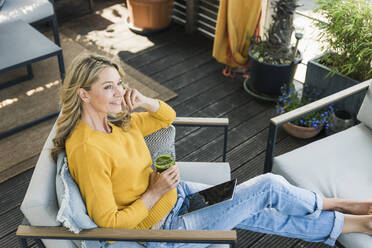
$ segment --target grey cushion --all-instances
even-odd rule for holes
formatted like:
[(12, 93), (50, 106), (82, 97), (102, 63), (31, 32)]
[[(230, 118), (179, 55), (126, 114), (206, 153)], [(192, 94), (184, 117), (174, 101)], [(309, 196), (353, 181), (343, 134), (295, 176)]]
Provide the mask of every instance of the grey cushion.
[[(44, 145), (36, 165), (29, 185), (23, 201), (21, 205), (21, 210), (22, 212), (30, 223), (35, 226), (59, 226), (60, 224), (56, 219), (58, 208), (55, 186), (56, 165), (50, 156), (50, 150), (52, 147), (52, 140), (55, 135), (55, 127), (54, 125)], [(70, 240), (42, 240), (46, 247), (51, 248), (76, 248)]]
[(16, 19), (20, 19), (28, 23), (32, 23), (40, 20), (49, 16), (54, 15), (54, 9), (52, 3), (48, 0), (7, 0), (1, 9), (0, 14), (0, 23), (3, 23), (16, 20)]
[(372, 81), (366, 94), (361, 107), (358, 113), (358, 117), (357, 115), (358, 120), (359, 120), (367, 126), (372, 129)]
[(176, 131), (174, 126), (170, 124), (170, 126), (162, 129), (154, 133), (144, 137), (145, 140), (150, 152), (153, 161), (160, 155), (167, 154), (171, 154), (176, 160), (175, 147), (174, 145), (175, 141), (175, 133)]
[[(366, 127), (363, 123), (341, 132), (330, 136), (280, 156), (274, 158), (273, 172), (284, 176), (290, 182), (295, 185), (317, 192), (326, 197), (336, 197), (359, 200), (372, 200), (372, 130)], [(372, 237), (364, 234), (346, 234), (340, 236), (339, 240), (346, 248), (363, 248), (372, 247)]]

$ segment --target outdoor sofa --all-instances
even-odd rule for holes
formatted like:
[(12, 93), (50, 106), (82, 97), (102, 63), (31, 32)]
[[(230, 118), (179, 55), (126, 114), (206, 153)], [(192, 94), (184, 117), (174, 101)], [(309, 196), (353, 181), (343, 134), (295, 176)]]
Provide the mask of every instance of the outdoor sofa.
[[(272, 172), (284, 176), (290, 183), (319, 193), (325, 197), (335, 197), (358, 200), (372, 200), (372, 83), (371, 79), (329, 96), (290, 112), (275, 117), (270, 120), (270, 127), (265, 165), (265, 172), (273, 171)], [(357, 118), (361, 123), (350, 128), (322, 139), (316, 141), (287, 153), (274, 157), (274, 153), (275, 139), (278, 127), (285, 123), (296, 119), (310, 112), (314, 111), (358, 92), (366, 92), (365, 97), (357, 116)], [(354, 234), (342, 234), (337, 241), (347, 248), (372, 248), (372, 236), (364, 234), (352, 233)]]

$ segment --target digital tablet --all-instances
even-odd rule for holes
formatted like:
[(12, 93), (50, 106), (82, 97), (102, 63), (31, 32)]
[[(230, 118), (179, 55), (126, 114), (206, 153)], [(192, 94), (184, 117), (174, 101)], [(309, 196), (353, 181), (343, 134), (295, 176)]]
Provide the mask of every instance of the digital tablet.
[(193, 194), (186, 197), (184, 202), (188, 205), (187, 210), (184, 214), (186, 214), (197, 211), (229, 200), (233, 199), (234, 194), (237, 182), (237, 179), (233, 179), (233, 180), (214, 186)]

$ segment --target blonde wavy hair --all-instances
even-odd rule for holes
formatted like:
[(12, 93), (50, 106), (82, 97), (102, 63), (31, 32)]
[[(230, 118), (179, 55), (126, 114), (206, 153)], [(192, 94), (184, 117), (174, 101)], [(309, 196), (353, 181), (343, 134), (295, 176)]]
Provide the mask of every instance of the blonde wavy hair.
[[(82, 106), (82, 102), (77, 91), (81, 88), (89, 91), (91, 86), (98, 78), (99, 73), (105, 68), (110, 67), (114, 67), (118, 72), (124, 83), (124, 77), (125, 73), (120, 65), (120, 62), (114, 59), (110, 59), (99, 55), (91, 54), (82, 54), (74, 59), (68, 69), (60, 92), (60, 104), (61, 112), (57, 122), (56, 135), (53, 141), (54, 146), (51, 150), (51, 155), (54, 161), (57, 161), (57, 157), (59, 152), (65, 149), (65, 143), (67, 139), (71, 134), (77, 122), (81, 118)], [(125, 131), (129, 125), (129, 122), (131, 117), (128, 111), (125, 110), (113, 116), (109, 114), (108, 119), (112, 124), (120, 127)], [(127, 87), (126, 86), (123, 82), (123, 87)]]

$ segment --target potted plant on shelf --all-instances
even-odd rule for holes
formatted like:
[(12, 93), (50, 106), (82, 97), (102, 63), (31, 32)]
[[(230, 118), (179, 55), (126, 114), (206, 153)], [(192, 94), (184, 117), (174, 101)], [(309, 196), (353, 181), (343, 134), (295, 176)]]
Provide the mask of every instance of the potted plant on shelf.
[(298, 33), (296, 35), (297, 42), (295, 48), (291, 43), (291, 38), (294, 30), (293, 23), (293, 16), (296, 8), (298, 7), (297, 0), (280, 0), (274, 3), (274, 7), (273, 22), (269, 29), (266, 41), (261, 41), (255, 37), (249, 49), (249, 56), (251, 65), (250, 70), (250, 77), (244, 81), (244, 87), (247, 92), (259, 98), (266, 100), (275, 100), (281, 93), (280, 88), (285, 85), (289, 85), (292, 81), (297, 65), (301, 62), (302, 56), (297, 50), (298, 40), (302, 38), (302, 34)]
[(130, 29), (135, 32), (144, 33), (152, 32), (157, 31), (164, 29), (170, 25), (172, 19), (173, 9), (174, 0), (127, 0), (127, 5), (129, 12), (129, 17), (127, 18), (127, 22)]
[[(326, 96), (347, 88), (366, 80), (372, 77), (372, 2), (367, 0), (318, 0), (316, 12), (321, 14), (323, 20), (317, 20), (316, 25), (320, 31), (319, 40), (324, 44), (323, 48), (326, 52), (308, 62), (305, 81), (311, 85), (323, 90)], [(348, 98), (334, 106), (339, 110), (348, 112), (354, 116), (357, 114), (363, 100), (365, 92)]]
[[(320, 133), (324, 129), (328, 130), (330, 126), (330, 117), (333, 112), (333, 107), (332, 105), (325, 108), (308, 114), (297, 120), (283, 124), (283, 129), (289, 134), (295, 137), (305, 139), (314, 137)], [(306, 84), (304, 85), (301, 96), (296, 90), (292, 83), (291, 85), (281, 86), (281, 94), (277, 100), (276, 111), (279, 115), (296, 109), (317, 100), (322, 98), (323, 95), (321, 91), (317, 89)]]

